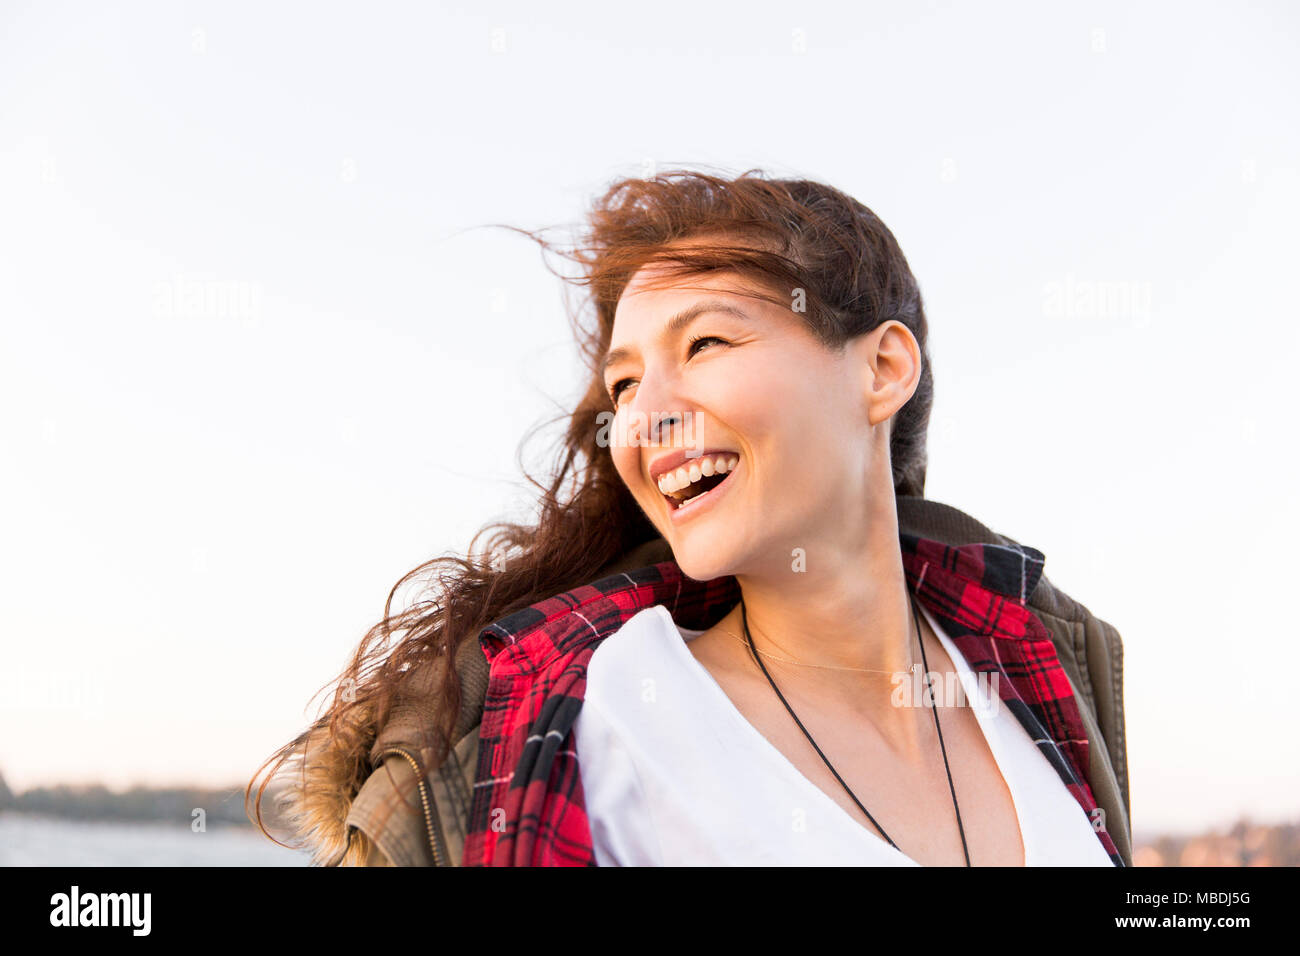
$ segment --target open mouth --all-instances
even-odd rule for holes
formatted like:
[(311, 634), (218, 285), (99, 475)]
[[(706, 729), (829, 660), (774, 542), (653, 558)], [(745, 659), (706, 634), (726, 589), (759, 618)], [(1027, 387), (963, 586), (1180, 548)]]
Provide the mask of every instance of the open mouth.
[[(734, 471), (739, 462), (738, 455), (719, 456), (710, 462), (711, 474), (706, 474), (696, 465), (694, 471), (687, 469), (684, 474), (678, 473), (687, 482), (684, 487), (675, 487), (670, 491), (665, 491), (662, 484), (660, 488), (672, 511), (678, 511), (703, 498), (727, 480)], [(681, 483), (673, 474), (667, 478), (670, 487)], [(718, 471), (715, 467), (719, 462), (725, 470)]]

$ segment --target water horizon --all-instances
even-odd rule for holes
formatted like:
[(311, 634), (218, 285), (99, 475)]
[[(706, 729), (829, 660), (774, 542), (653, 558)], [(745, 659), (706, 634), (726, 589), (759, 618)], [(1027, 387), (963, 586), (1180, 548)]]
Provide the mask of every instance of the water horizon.
[(9, 809), (0, 811), (0, 867), (33, 866), (78, 866), (95, 867), (172, 866), (218, 867), (225, 866), (309, 866), (309, 854), (279, 846), (254, 827), (229, 824), (214, 824), (197, 833), (188, 824), (157, 821), (81, 820)]

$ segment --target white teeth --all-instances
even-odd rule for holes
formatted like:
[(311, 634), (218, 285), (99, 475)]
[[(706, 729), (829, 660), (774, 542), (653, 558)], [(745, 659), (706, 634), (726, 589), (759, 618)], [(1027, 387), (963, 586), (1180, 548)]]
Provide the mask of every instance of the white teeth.
[(683, 489), (702, 478), (729, 472), (738, 464), (739, 458), (734, 455), (719, 455), (694, 461), (660, 477), (658, 487), (663, 494), (670, 494)]

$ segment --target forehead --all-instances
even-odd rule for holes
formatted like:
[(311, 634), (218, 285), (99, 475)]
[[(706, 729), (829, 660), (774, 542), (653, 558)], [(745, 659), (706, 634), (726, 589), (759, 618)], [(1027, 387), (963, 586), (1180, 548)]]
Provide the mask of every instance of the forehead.
[[(624, 288), (615, 307), (609, 348), (602, 364), (605, 369), (635, 355), (638, 341), (653, 342), (680, 332), (692, 316), (713, 307), (720, 310), (735, 310), (747, 321), (761, 320), (764, 310), (774, 308), (765, 298), (773, 293), (752, 277), (739, 271), (724, 268), (703, 272), (682, 272), (682, 263), (670, 260), (648, 262), (635, 273)], [(766, 247), (765, 242), (752, 243), (735, 236), (700, 234), (673, 242), (668, 249), (679, 249), (705, 245), (731, 252), (738, 246)]]
[(669, 339), (680, 333), (698, 316), (708, 312), (729, 313), (750, 323), (759, 318), (763, 303), (736, 277), (716, 274), (666, 278), (660, 270), (643, 270), (627, 287), (616, 308), (610, 346), (602, 363), (605, 370), (633, 356), (636, 350), (635, 341), (643, 339), (649, 342)]
[(720, 273), (671, 276), (665, 266), (653, 264), (642, 268), (626, 286), (616, 306), (615, 315), (616, 325), (620, 318), (631, 319), (647, 313), (659, 314), (665, 305), (689, 300), (707, 295), (712, 298), (735, 298), (738, 305), (752, 293), (752, 287), (738, 275)]
[[(734, 290), (734, 294), (743, 295), (754, 291), (753, 282), (739, 273), (724, 270), (673, 276), (673, 267), (680, 267), (677, 262), (651, 262), (641, 267), (627, 283), (616, 306), (615, 316), (640, 311), (648, 301), (684, 297), (718, 291), (724, 292)], [(714, 232), (702, 232), (672, 241), (667, 247), (668, 251), (711, 247), (716, 250), (733, 250), (739, 248), (768, 248), (770, 243), (738, 233)]]

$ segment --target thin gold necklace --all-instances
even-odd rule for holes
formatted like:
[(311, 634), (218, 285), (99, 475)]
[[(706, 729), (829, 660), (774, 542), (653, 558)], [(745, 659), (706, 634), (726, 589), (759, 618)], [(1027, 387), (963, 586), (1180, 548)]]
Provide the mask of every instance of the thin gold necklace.
[[(906, 671), (900, 672), (896, 670), (885, 670), (817, 664), (798, 661), (752, 648), (757, 653), (769, 659), (799, 666), (855, 672), (863, 672), (893, 675), (901, 673), (911, 673), (916, 666), (914, 659)], [(743, 645), (750, 647), (745, 640), (726, 629), (718, 628), (720, 632), (732, 637)], [(779, 644), (767, 637), (768, 642), (779, 648)]]

